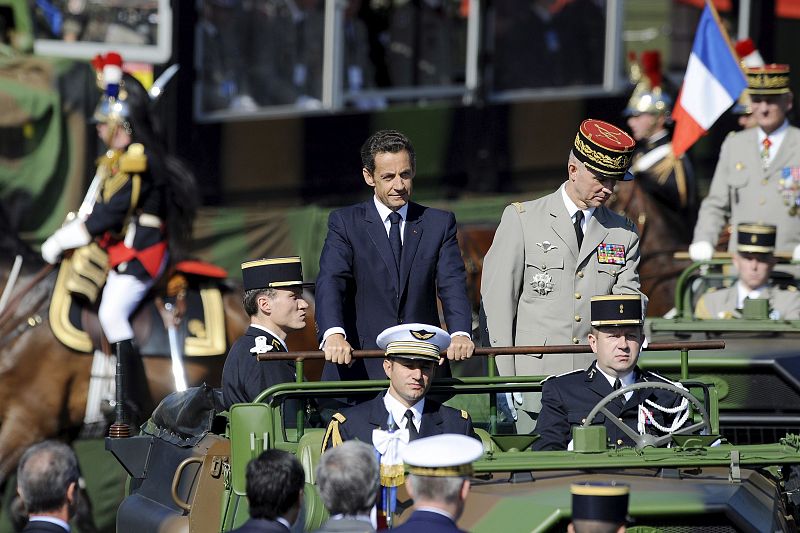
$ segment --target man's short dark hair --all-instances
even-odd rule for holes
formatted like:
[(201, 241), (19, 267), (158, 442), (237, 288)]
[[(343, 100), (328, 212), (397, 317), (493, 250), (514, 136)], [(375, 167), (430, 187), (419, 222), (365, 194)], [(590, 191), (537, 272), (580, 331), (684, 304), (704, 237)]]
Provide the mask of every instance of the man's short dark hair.
[(415, 170), (416, 165), (415, 152), (410, 140), (401, 132), (394, 130), (380, 130), (368, 138), (362, 146), (361, 151), (362, 166), (371, 174), (375, 171), (375, 155), (382, 153), (397, 153), (404, 150), (408, 152), (412, 170)]
[(281, 450), (271, 449), (264, 452), (248, 463), (246, 471), (246, 488), (251, 518), (274, 520), (286, 514), (297, 502), (299, 492), (303, 489), (305, 476), (303, 468), (299, 461), (291, 453)]
[(368, 514), (375, 502), (379, 486), (379, 468), (373, 447), (360, 441), (351, 440), (329, 450), (322, 455), (317, 471), (317, 483), (323, 503), (331, 515), (343, 514), (347, 515)]
[(47, 513), (57, 511), (64, 505), (68, 503), (67, 494), (69, 486), (73, 483), (78, 483), (80, 475), (77, 459), (72, 449), (64, 443), (53, 441), (44, 441), (28, 448), (23, 455), (19, 463), (17, 471), (17, 482), (21, 498), (25, 505), (26, 511), (30, 514)]
[(251, 317), (255, 316), (258, 311), (257, 299), (263, 294), (271, 299), (275, 297), (276, 292), (274, 288), (260, 288), (258, 289), (252, 289), (245, 292), (243, 298), (243, 306), (246, 313)]

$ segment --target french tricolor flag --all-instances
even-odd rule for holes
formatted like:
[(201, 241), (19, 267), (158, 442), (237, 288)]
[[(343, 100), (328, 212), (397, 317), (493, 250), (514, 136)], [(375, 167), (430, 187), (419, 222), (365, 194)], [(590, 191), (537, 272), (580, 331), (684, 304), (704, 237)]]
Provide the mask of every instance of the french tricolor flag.
[(747, 85), (745, 77), (716, 12), (710, 2), (706, 3), (697, 28), (692, 51), (688, 63), (682, 87), (673, 112), (675, 127), (672, 144), (675, 156), (680, 158), (701, 136), (705, 134), (719, 117), (734, 104)]

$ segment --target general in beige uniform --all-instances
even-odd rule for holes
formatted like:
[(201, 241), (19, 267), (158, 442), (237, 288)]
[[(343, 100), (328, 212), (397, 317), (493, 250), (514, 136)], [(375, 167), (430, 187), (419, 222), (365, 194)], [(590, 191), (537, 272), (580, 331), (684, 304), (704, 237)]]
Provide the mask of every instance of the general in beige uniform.
[[(631, 293), (641, 294), (638, 274), (639, 254), (639, 237), (632, 222), (604, 207), (617, 179), (631, 179), (627, 171), (635, 143), (633, 139), (613, 125), (588, 119), (581, 126), (570, 157), (568, 181), (557, 191), (540, 199), (508, 206), (505, 210), (491, 247), (484, 260), (481, 290), (489, 342), (493, 346), (585, 344), (590, 329), (589, 312), (590, 298), (595, 295)], [(587, 367), (593, 359), (592, 354), (505, 355), (496, 358), (500, 375), (550, 375)], [(540, 394), (523, 396), (521, 411), (538, 412)], [(579, 248), (575, 219), (579, 213), (584, 213), (585, 222), (582, 226), (582, 243)], [(532, 429), (518, 423), (518, 430)]]
[[(800, 129), (788, 125), (785, 114), (792, 108), (789, 87), (789, 68), (785, 65), (768, 65), (757, 69), (748, 69), (748, 90), (752, 99), (753, 113), (759, 121), (759, 127), (730, 134), (723, 144), (708, 196), (702, 202), (690, 252), (693, 260), (709, 259), (720, 234), (727, 222), (734, 228), (740, 223), (759, 222), (775, 225), (779, 228), (776, 251), (800, 256), (800, 220), (798, 216), (798, 189), (800, 185)], [(728, 250), (734, 250), (737, 239), (733, 229)], [(769, 139), (768, 146), (765, 150), (765, 139)]]

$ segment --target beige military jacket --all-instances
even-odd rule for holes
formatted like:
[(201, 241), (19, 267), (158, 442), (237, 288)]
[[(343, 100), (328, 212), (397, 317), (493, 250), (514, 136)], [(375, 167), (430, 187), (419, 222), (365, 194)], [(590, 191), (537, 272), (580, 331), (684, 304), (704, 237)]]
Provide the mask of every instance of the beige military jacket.
[[(632, 222), (604, 207), (597, 208), (588, 223), (580, 252), (572, 222), (559, 190), (538, 200), (508, 206), (505, 210), (491, 246), (485, 257), (482, 274), (481, 291), (491, 346), (586, 344), (590, 326), (590, 298), (595, 295), (641, 293), (638, 272), (639, 256), (639, 237)], [(542, 356), (529, 355), (497, 357), (497, 365), (501, 375), (550, 375), (587, 367), (595, 358), (590, 354)]]
[(773, 224), (777, 226), (776, 251), (791, 254), (800, 240), (800, 220), (797, 213), (792, 214), (780, 191), (779, 181), (785, 169), (794, 167), (800, 171), (800, 128), (789, 127), (777, 153), (766, 172), (762, 167), (756, 127), (729, 135), (723, 144), (708, 195), (702, 202), (692, 242), (706, 241), (715, 246), (726, 221), (732, 225), (733, 230), (728, 249), (733, 252), (737, 243), (735, 229), (739, 223), (758, 223)]
[[(721, 319), (738, 318), (742, 315), (737, 307), (738, 301), (737, 283), (728, 288), (717, 290), (712, 290), (704, 294), (698, 301), (695, 308), (695, 318), (702, 319)], [(764, 297), (768, 298), (771, 317), (776, 320), (800, 320), (800, 292), (794, 287), (790, 286), (787, 290), (776, 287), (769, 287)]]

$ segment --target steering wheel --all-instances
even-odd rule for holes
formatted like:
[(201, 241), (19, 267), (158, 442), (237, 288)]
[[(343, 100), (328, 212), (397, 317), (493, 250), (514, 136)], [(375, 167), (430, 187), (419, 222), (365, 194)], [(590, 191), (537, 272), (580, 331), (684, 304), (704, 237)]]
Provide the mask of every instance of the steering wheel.
[[(612, 392), (600, 400), (590, 412), (583, 423), (583, 427), (589, 427), (598, 413), (605, 415), (610, 421), (633, 441), (636, 449), (640, 450), (647, 446), (661, 446), (671, 441), (673, 435), (686, 435), (693, 434), (702, 427), (706, 434), (712, 434), (711, 424), (708, 415), (700, 402), (686, 390), (673, 384), (660, 382), (641, 382), (633, 384)], [(660, 389), (672, 392), (688, 400), (701, 415), (701, 421), (661, 436), (655, 436), (647, 434), (639, 435), (615, 415), (606, 408), (609, 403), (626, 393), (643, 389)]]

